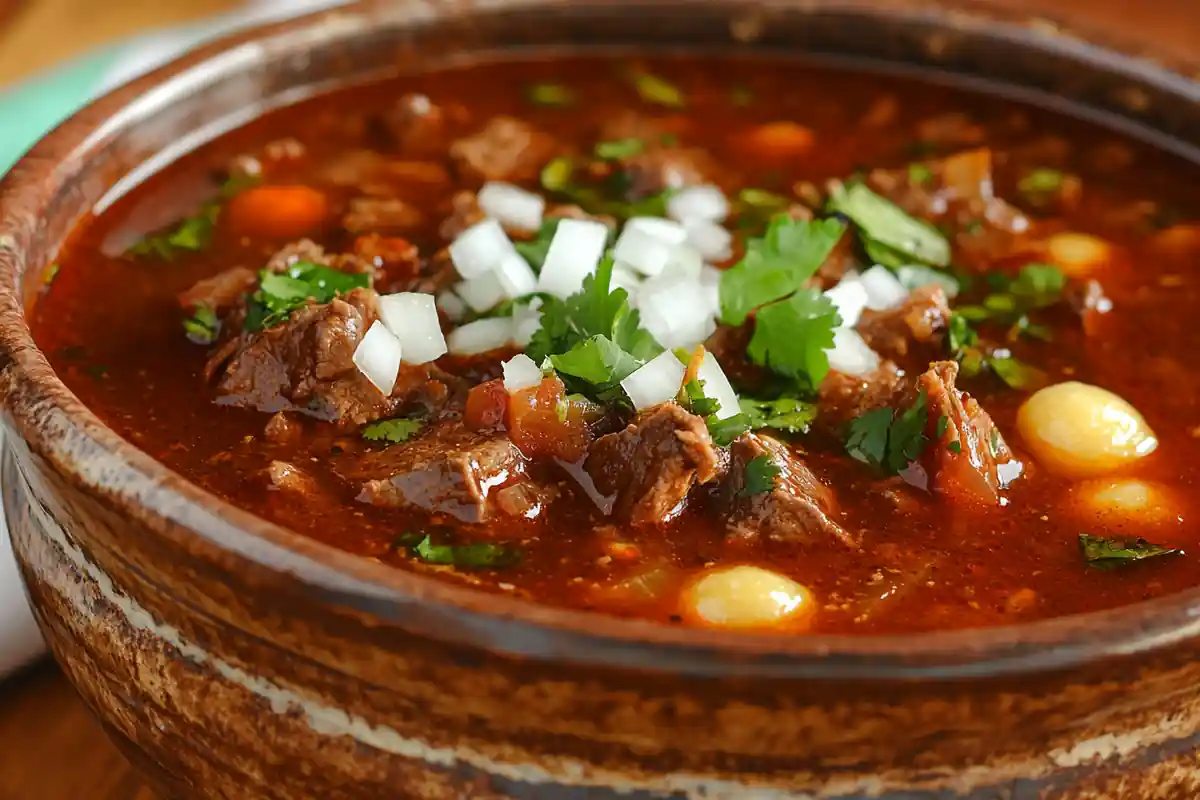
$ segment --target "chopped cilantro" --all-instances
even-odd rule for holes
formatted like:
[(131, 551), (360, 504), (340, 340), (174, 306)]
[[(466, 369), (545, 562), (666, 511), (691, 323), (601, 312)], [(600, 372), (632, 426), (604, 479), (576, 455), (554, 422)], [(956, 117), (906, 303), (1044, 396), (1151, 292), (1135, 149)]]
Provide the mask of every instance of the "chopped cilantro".
[(861, 182), (855, 182), (848, 186), (836, 185), (831, 192), (830, 207), (832, 211), (843, 214), (855, 222), (864, 238), (917, 261), (939, 267), (946, 267), (950, 261), (950, 247), (946, 237), (934, 227), (909, 215), (893, 203), (874, 192)]
[(745, 107), (751, 105), (754, 101), (754, 95), (751, 89), (743, 85), (739, 85), (733, 87), (730, 91), (730, 101), (736, 107)]
[(594, 152), (596, 157), (605, 160), (618, 160), (630, 158), (645, 151), (645, 142), (639, 138), (625, 138), (612, 141), (599, 142), (595, 145)]
[(686, 383), (682, 388), (680, 394), (681, 403), (690, 413), (703, 417), (708, 417), (720, 410), (720, 402), (714, 398), (707, 397), (704, 392), (704, 381), (694, 378)]
[(543, 221), (534, 239), (526, 241), (520, 241), (514, 242), (514, 246), (518, 253), (525, 258), (535, 272), (540, 272), (551, 243), (561, 220), (557, 218), (551, 218)]
[(833, 346), (833, 332), (842, 322), (834, 304), (817, 288), (813, 287), (799, 291), (788, 298), (763, 307), (757, 313), (754, 332), (746, 352), (750, 360), (796, 382), (799, 387), (815, 389), (829, 370), (827, 351)]
[(527, 89), (527, 99), (534, 105), (551, 108), (565, 108), (574, 105), (576, 100), (574, 92), (570, 88), (560, 84), (548, 83), (531, 84)]
[(1062, 186), (1066, 176), (1062, 171), (1056, 169), (1043, 167), (1033, 169), (1019, 180), (1017, 188), (1023, 195), (1039, 195), (1051, 193), (1059, 190)]
[(1183, 550), (1154, 544), (1142, 538), (1125, 539), (1121, 538), (1108, 538), (1084, 534), (1079, 534), (1079, 543), (1086, 563), (1093, 568), (1108, 570), (1121, 568), (1145, 559), (1163, 556), (1183, 555)]
[(740, 398), (741, 412), (746, 418), (751, 429), (755, 430), (769, 428), (792, 433), (801, 433), (806, 432), (817, 414), (816, 404), (789, 397), (783, 397), (775, 400), (762, 400), (751, 398)]
[(56, 262), (49, 265), (43, 276), (42, 283), (43, 287), (49, 287), (58, 275), (60, 268), (60, 264)]
[(961, 453), (962, 449), (962, 445), (960, 440), (956, 439), (948, 443), (947, 449), (952, 453), (956, 455)]
[(1012, 356), (1009, 351), (1000, 349), (995, 351), (986, 358), (986, 363), (993, 373), (1011, 388), (1026, 391), (1032, 391), (1049, 384), (1049, 378), (1045, 372), (1021, 361)]
[(781, 474), (781, 469), (767, 454), (762, 454), (755, 457), (745, 464), (744, 484), (739, 490), (739, 495), (748, 496), (769, 493), (775, 489), (777, 477)]
[(799, 290), (817, 270), (838, 242), (845, 229), (840, 221), (832, 219), (818, 221), (794, 220), (784, 215), (773, 217), (764, 237), (748, 239), (743, 257), (732, 267), (722, 273), (720, 281), (721, 320), (729, 325), (740, 326), (754, 309), (785, 297)]
[(658, 76), (643, 72), (635, 72), (632, 76), (635, 89), (643, 101), (649, 103), (677, 109), (685, 107), (685, 98), (682, 92), (673, 84)]
[(1059, 268), (1048, 264), (1032, 263), (1023, 266), (1017, 278), (1008, 285), (1008, 292), (1027, 308), (1044, 308), (1058, 303), (1066, 286), (1066, 277)]
[(374, 442), (401, 443), (405, 442), (417, 433), (425, 425), (422, 420), (414, 419), (398, 418), (375, 422), (363, 428), (361, 434), (365, 440)]
[(539, 177), (541, 186), (548, 191), (563, 191), (569, 185), (571, 177), (574, 171), (574, 165), (570, 157), (562, 156), (554, 159), (547, 163), (542, 169)]
[(244, 330), (253, 331), (271, 327), (287, 319), (292, 312), (308, 304), (310, 299), (319, 304), (328, 303), (337, 296), (357, 288), (365, 288), (370, 286), (370, 276), (365, 273), (348, 273), (310, 262), (296, 262), (283, 273), (275, 273), (264, 270), (260, 271), (260, 287), (251, 297), (244, 325)]
[(558, 375), (576, 378), (592, 386), (592, 396), (604, 395), (644, 363), (628, 353), (606, 336), (597, 334), (577, 343), (564, 353), (548, 356)]
[(728, 447), (732, 442), (751, 429), (748, 417), (743, 412), (735, 415), (721, 419), (714, 415), (707, 417), (706, 422), (710, 437), (718, 447)]
[(913, 406), (899, 413), (887, 407), (867, 412), (850, 423), (846, 443), (846, 449), (850, 456), (877, 469), (886, 474), (898, 474), (921, 455), (928, 441), (924, 433), (928, 420), (927, 398), (925, 391), (921, 389)]
[(461, 545), (435, 545), (430, 536), (425, 536), (411, 550), (412, 554), (426, 563), (440, 565), (450, 565), (466, 568), (497, 568), (511, 565), (520, 560), (522, 554), (520, 550), (507, 545), (484, 543)]
[(220, 211), (220, 205), (214, 201), (202, 205), (195, 214), (182, 220), (167, 230), (145, 236), (126, 251), (130, 256), (141, 257), (155, 257), (169, 261), (182, 251), (197, 252), (204, 249), (211, 240)]
[(922, 185), (930, 182), (933, 178), (932, 170), (926, 165), (921, 163), (911, 163), (908, 168), (908, 172), (910, 181), (915, 184)]
[(754, 188), (742, 188), (737, 196), (742, 205), (760, 209), (780, 210), (788, 205), (788, 199), (781, 195), (764, 189)]
[(972, 328), (968, 319), (956, 312), (951, 314), (947, 328), (948, 345), (952, 353), (957, 353), (977, 344), (979, 339), (977, 332)]
[(216, 341), (219, 333), (220, 324), (214, 309), (206, 305), (199, 305), (194, 308), (192, 315), (182, 322), (188, 339), (196, 344), (209, 345)]

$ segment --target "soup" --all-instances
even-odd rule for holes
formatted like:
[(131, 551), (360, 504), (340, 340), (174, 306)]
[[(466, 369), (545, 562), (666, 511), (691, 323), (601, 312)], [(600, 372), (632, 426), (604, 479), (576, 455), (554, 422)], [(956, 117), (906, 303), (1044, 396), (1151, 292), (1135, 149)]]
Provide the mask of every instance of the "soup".
[(540, 602), (687, 625), (776, 632), (878, 634), (999, 625), (1119, 606), (1200, 584), (1190, 520), (1200, 457), (1199, 380), (1187, 363), (1196, 345), (1195, 166), (1069, 116), (938, 85), (798, 63), (711, 56), (645, 59), (592, 56), (485, 63), (411, 76), (313, 99), (265, 117), (185, 158), (82, 225), (46, 276), (34, 313), (34, 335), (70, 388), (120, 435), (206, 489), (303, 535), (384, 563)]

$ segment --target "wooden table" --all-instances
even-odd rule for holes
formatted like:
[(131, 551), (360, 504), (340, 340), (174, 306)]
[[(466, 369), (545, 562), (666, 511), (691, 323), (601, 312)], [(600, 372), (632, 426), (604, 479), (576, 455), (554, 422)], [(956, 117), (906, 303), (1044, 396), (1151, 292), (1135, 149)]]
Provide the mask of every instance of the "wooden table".
[[(26, 671), (0, 687), (0, 797), (24, 800), (153, 800), (150, 792), (143, 787), (120, 754), (108, 742), (96, 722), (52, 664), (40, 664)], [(91, 0), (30, 0), (0, 35), (0, 85), (28, 75), (88, 49), (141, 30), (173, 24), (237, 5), (233, 0), (190, 0), (186, 3), (165, 3), (160, 0), (118, 0), (108, 3)], [(1200, 39), (1200, 11), (1191, 8), (1195, 0), (1153, 0), (1131, 9), (1128, 0), (993, 0), (1025, 11), (1050, 10), (1057, 16), (1130, 35), (1129, 25), (1136, 25), (1136, 34), (1166, 50), (1184, 53)]]

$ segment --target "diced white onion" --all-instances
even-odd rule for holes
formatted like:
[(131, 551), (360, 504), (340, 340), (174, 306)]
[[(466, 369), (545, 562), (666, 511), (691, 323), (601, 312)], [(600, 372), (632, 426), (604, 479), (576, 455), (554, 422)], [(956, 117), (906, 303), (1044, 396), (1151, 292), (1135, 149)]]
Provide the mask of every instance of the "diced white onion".
[(537, 277), (527, 261), (518, 253), (514, 251), (506, 256), (497, 267), (496, 274), (504, 296), (510, 299), (516, 299), (531, 293), (536, 289)]
[(543, 376), (541, 369), (530, 357), (524, 354), (518, 354), (502, 364), (504, 387), (510, 393), (537, 386), (541, 383)]
[(836, 307), (842, 320), (842, 325), (846, 327), (852, 327), (858, 322), (867, 303), (867, 293), (860, 280), (857, 276), (850, 276), (844, 278), (835, 286), (823, 293)]
[(480, 276), (455, 284), (453, 290), (474, 312), (484, 312), (494, 307), (505, 299), (505, 293), (497, 272), (487, 272)]
[(925, 266), (900, 266), (896, 271), (896, 277), (906, 289), (911, 290), (934, 284), (941, 285), (948, 299), (953, 299), (959, 294), (959, 282), (951, 275)]
[(450, 352), (459, 355), (472, 355), (486, 352), (507, 346), (511, 343), (513, 336), (513, 317), (494, 317), (481, 319), (456, 328), (447, 337)]
[(866, 343), (857, 332), (849, 328), (839, 328), (834, 331), (834, 346), (827, 352), (830, 369), (856, 377), (862, 377), (870, 373), (878, 367), (880, 362), (879, 357)]
[(402, 347), (400, 342), (381, 321), (376, 320), (369, 328), (352, 355), (352, 361), (362, 374), (385, 396), (390, 396), (398, 376), (402, 355)]
[(437, 306), (451, 322), (457, 322), (464, 318), (468, 310), (466, 304), (452, 290), (446, 290), (437, 296), (436, 303)]
[(478, 204), (484, 213), (500, 222), (504, 226), (529, 231), (536, 231), (542, 224), (545, 200), (542, 196), (508, 183), (498, 182), (487, 182), (479, 191), (477, 195)]
[(687, 238), (687, 232), (683, 225), (675, 221), (659, 217), (632, 217), (626, 223), (623, 230), (637, 230), (657, 237), (671, 244), (683, 244)]
[(404, 362), (414, 364), (421, 364), (436, 360), (447, 352), (447, 346), (441, 327), (433, 296), (429, 294), (406, 292), (381, 296), (379, 303), (380, 318), (386, 327), (401, 343)]
[(688, 242), (706, 261), (722, 262), (731, 258), (733, 238), (731, 233), (719, 224), (715, 222), (701, 220), (686, 223), (686, 228), (688, 236)]
[(715, 331), (716, 324), (709, 310), (708, 294), (698, 282), (674, 283), (661, 283), (656, 281), (649, 285), (644, 285), (638, 295), (638, 303), (643, 327), (665, 348), (692, 347), (702, 342)]
[(617, 288), (623, 288), (631, 295), (635, 295), (642, 283), (642, 277), (632, 270), (615, 264), (610, 281), (610, 291)]
[(723, 271), (710, 265), (703, 265), (699, 280), (705, 294), (710, 312), (715, 315), (719, 314), (720, 308), (720, 284)]
[(559, 223), (546, 255), (537, 285), (538, 290), (563, 299), (578, 291), (582, 286), (584, 278), (594, 273), (607, 245), (608, 229), (603, 223), (587, 220), (562, 219)]
[(638, 411), (669, 401), (679, 393), (685, 373), (685, 367), (671, 351), (667, 350), (648, 362), (625, 378), (620, 384)]
[(469, 280), (486, 274), (494, 270), (507, 254), (514, 251), (514, 246), (497, 220), (489, 218), (473, 225), (461, 233), (450, 245), (449, 252), (451, 260), (461, 277)]
[(706, 351), (702, 362), (697, 372), (697, 378), (703, 382), (703, 388), (705, 396), (717, 400), (719, 405), (716, 415), (720, 420), (737, 415), (740, 411), (739, 398), (714, 355)]
[(613, 257), (616, 264), (633, 270), (647, 276), (655, 276), (661, 273), (671, 259), (674, 245), (658, 237), (639, 228), (631, 228), (627, 225), (617, 240), (613, 252)]
[(873, 310), (880, 311), (891, 309), (901, 305), (907, 298), (908, 292), (891, 271), (885, 267), (876, 265), (870, 268), (861, 274), (859, 279), (866, 293), (867, 299), (866, 307)]
[(517, 305), (513, 311), (513, 341), (519, 347), (523, 348), (528, 346), (534, 335), (541, 326), (541, 315), (540, 308), (542, 304), (541, 298), (535, 298), (527, 305)]
[(719, 187), (712, 185), (702, 185), (685, 188), (671, 196), (667, 202), (667, 215), (684, 224), (701, 221), (722, 222), (729, 214), (729, 202)]
[(704, 260), (700, 253), (691, 244), (681, 244), (673, 248), (670, 260), (659, 277), (692, 282), (698, 282), (704, 264)]

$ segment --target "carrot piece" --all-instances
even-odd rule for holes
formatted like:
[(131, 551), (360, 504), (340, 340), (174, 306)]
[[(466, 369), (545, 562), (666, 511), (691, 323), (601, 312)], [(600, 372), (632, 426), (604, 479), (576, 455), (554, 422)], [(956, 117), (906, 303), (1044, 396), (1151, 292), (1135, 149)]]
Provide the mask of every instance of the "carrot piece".
[(745, 144), (762, 155), (772, 157), (784, 157), (804, 154), (811, 149), (815, 141), (815, 134), (808, 128), (791, 121), (778, 121), (761, 125), (747, 133), (744, 139)]
[(234, 196), (229, 202), (227, 209), (227, 221), (234, 231), (241, 234), (288, 238), (302, 236), (323, 225), (328, 213), (328, 201), (324, 193), (316, 189), (304, 185), (281, 186), (266, 185), (247, 189)]

